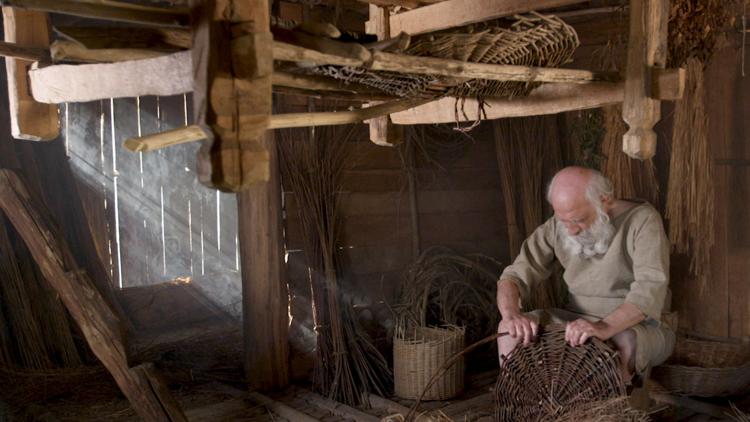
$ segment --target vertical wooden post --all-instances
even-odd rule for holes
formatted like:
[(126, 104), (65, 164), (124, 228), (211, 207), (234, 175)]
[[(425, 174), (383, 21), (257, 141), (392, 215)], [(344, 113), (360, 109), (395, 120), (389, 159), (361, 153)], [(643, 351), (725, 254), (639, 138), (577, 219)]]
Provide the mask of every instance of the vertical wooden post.
[(641, 159), (649, 159), (654, 156), (656, 147), (656, 134), (652, 129), (660, 117), (660, 101), (651, 97), (652, 80), (655, 68), (665, 69), (667, 54), (667, 29), (669, 13), (669, 0), (630, 0), (630, 28), (623, 110), (623, 119), (629, 124), (629, 130), (623, 137), (623, 151), (631, 157)]
[[(370, 131), (370, 140), (377, 145), (386, 146), (392, 146), (397, 145), (403, 142), (404, 132), (403, 128), (393, 124), (390, 119), (390, 116), (383, 116), (368, 120)], [(373, 23), (372, 27), (368, 27), (368, 32), (375, 34), (379, 40), (390, 39), (389, 17), (390, 11), (385, 7), (370, 4), (369, 9), (370, 19)], [(370, 107), (379, 104), (379, 102), (369, 104)]]
[(288, 384), (288, 298), (283, 258), (281, 196), (278, 156), (274, 134), (269, 130), (262, 140), (269, 153), (270, 177), (268, 182), (257, 184), (238, 194), (239, 239), (242, 269), (243, 297), (244, 364), (248, 383), (251, 389), (269, 390), (283, 388)]
[[(6, 63), (10, 112), (11, 133), (14, 138), (35, 141), (47, 141), (56, 139), (59, 135), (60, 130), (57, 105), (37, 103), (32, 97), (27, 75), (33, 63), (32, 61), (6, 57)], [(5, 36), (5, 41), (32, 47), (49, 47), (50, 42), (48, 17), (47, 13), (41, 12), (20, 10), (9, 7), (3, 7), (3, 16)]]
[(194, 103), (196, 123), (203, 126), (212, 135), (203, 145), (198, 154), (198, 176), (200, 181), (210, 187), (236, 192), (244, 189), (255, 183), (267, 181), (269, 177), (268, 162), (268, 153), (262, 145), (261, 138), (269, 124), (272, 105), (272, 85), (271, 76), (273, 71), (272, 42), (268, 2), (264, 0), (192, 0), (193, 29)]

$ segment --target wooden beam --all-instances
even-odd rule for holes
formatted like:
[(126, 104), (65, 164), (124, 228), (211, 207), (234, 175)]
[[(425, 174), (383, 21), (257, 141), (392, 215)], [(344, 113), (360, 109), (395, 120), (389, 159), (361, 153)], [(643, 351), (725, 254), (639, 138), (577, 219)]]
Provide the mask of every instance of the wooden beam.
[(143, 419), (151, 421), (186, 421), (179, 406), (164, 387), (150, 365), (128, 368), (126, 351), (119, 319), (106, 302), (85, 273), (72, 267), (74, 261), (66, 243), (53, 235), (51, 218), (42, 214), (41, 209), (33, 200), (21, 179), (12, 171), (4, 169), (0, 171), (0, 207), (26, 244), (40, 271), (52, 288), (56, 292), (79, 327), (92, 351), (108, 370), (134, 409)]
[[(418, 8), (391, 16), (390, 21), (390, 36), (396, 36), (402, 31), (412, 35), (441, 30), (523, 13), (587, 2), (587, 0), (537, 0), (533, 1), (523, 0), (450, 0)], [(375, 34), (375, 23), (371, 20), (365, 23), (366, 33)]]
[(366, 60), (333, 54), (278, 41), (273, 41), (273, 56), (274, 60), (278, 60), (296, 62), (308, 65), (321, 65), (330, 64), (344, 66), (351, 66), (355, 67), (362, 66), (365, 62), (370, 60), (370, 57)]
[(298, 127), (350, 124), (353, 123), (359, 123), (371, 119), (411, 108), (432, 101), (429, 99), (407, 99), (405, 100), (398, 100), (369, 107), (349, 111), (331, 112), (305, 113), (289, 113), (273, 115), (270, 122), (269, 129), (276, 129)]
[(177, 49), (190, 49), (192, 41), (190, 30), (185, 28), (142, 27), (135, 31), (131, 28), (125, 27), (99, 26), (94, 27), (72, 26), (55, 26), (53, 30), (66, 40), (73, 40), (90, 49), (124, 48), (129, 49), (152, 49), (167, 51)]
[[(35, 141), (47, 141), (56, 139), (59, 135), (60, 131), (57, 106), (48, 104), (41, 104), (32, 97), (27, 76), (28, 70), (34, 65), (32, 61), (7, 57), (5, 60), (7, 73), (11, 134), (14, 138)], [(48, 17), (46, 13), (23, 11), (3, 7), (3, 17), (5, 37), (5, 42), (14, 43), (30, 47), (45, 48), (49, 47), (49, 28)]]
[[(174, 95), (193, 91), (193, 82), (190, 52), (181, 52), (149, 59), (103, 64), (55, 65), (29, 71), (29, 79), (35, 100), (42, 103), (84, 102), (110, 98), (123, 98), (150, 95)], [(347, 84), (331, 78), (301, 75), (279, 72), (273, 72), (271, 81), (274, 86), (294, 88), (313, 92), (294, 91), (298, 95), (316, 95), (350, 99), (359, 101), (388, 100), (394, 98), (369, 87), (354, 83)]]
[(0, 0), (1, 5), (16, 8), (72, 15), (82, 17), (158, 26), (186, 26), (190, 20), (186, 9), (145, 6), (111, 0), (99, 2), (68, 0)]
[(278, 85), (274, 84), (273, 91), (276, 94), (287, 95), (304, 96), (321, 99), (322, 98), (333, 100), (341, 100), (355, 102), (361, 102), (366, 103), (374, 101), (388, 101), (397, 98), (392, 96), (381, 93), (367, 93), (361, 94), (348, 91), (316, 90), (289, 87), (282, 85)]
[[(415, 107), (430, 101), (429, 99), (402, 99), (370, 107), (347, 111), (333, 112), (303, 113), (291, 113), (279, 114), (271, 116), (268, 129), (276, 129), (315, 126), (338, 125), (360, 123), (366, 120)], [(192, 125), (138, 138), (130, 138), (125, 141), (125, 147), (132, 152), (141, 152), (152, 151), (174, 145), (192, 142), (203, 141), (210, 138), (211, 134), (197, 125)]]
[(601, 107), (607, 105), (621, 103), (623, 98), (623, 84), (599, 82), (584, 85), (574, 84), (545, 84), (534, 90), (527, 97), (518, 97), (511, 99), (487, 99), (484, 108), (486, 115), (479, 116), (479, 103), (474, 99), (467, 99), (463, 102), (452, 97), (448, 97), (405, 111), (392, 114), (391, 119), (395, 124), (402, 125), (465, 122), (472, 122), (485, 117), (489, 120), (501, 118), (552, 114), (563, 112)]
[(404, 73), (445, 76), (458, 78), (529, 82), (586, 83), (593, 81), (611, 81), (619, 79), (619, 75), (611, 72), (597, 72), (585, 70), (556, 68), (531, 67), (512, 65), (501, 65), (465, 62), (456, 60), (414, 56), (381, 52), (373, 52), (370, 60), (359, 60), (355, 58), (323, 52), (281, 42), (275, 40), (273, 52), (275, 60), (300, 62), (318, 65), (324, 65), (328, 64), (345, 66), (366, 67), (371, 69)]
[(193, 142), (206, 139), (209, 136), (204, 129), (197, 125), (192, 125), (179, 128), (137, 138), (127, 138), (124, 143), (125, 148), (132, 152), (146, 152), (164, 148), (170, 146)]
[(84, 102), (107, 98), (118, 98), (151, 95), (168, 96), (193, 91), (193, 82), (190, 52), (181, 52), (150, 59), (114, 63), (71, 65), (57, 65), (39, 69), (34, 69), (29, 72), (29, 80), (31, 84), (31, 90), (36, 101), (44, 103)]
[[(595, 108), (622, 103), (624, 98), (624, 83), (600, 82), (594, 82), (587, 84), (545, 84), (537, 88), (527, 96), (508, 99), (485, 99), (484, 115), (479, 116), (479, 103), (474, 99), (469, 98), (457, 103), (454, 97), (448, 97), (404, 111), (391, 114), (391, 120), (398, 125), (428, 124), (441, 123), (472, 122), (482, 118), (491, 119), (553, 114), (563, 112)], [(679, 69), (667, 69), (657, 73), (660, 77), (654, 78), (651, 93), (654, 99), (663, 100), (676, 100), (680, 98), (684, 89), (684, 72)]]
[(667, 29), (669, 14), (669, 0), (630, 0), (630, 27), (623, 108), (623, 118), (630, 128), (623, 137), (623, 151), (631, 157), (641, 159), (650, 159), (655, 155), (657, 135), (652, 128), (659, 121), (661, 105), (659, 101), (650, 97), (650, 89), (653, 77), (653, 68), (665, 68), (667, 56)]
[(37, 61), (40, 62), (51, 62), (50, 52), (47, 48), (27, 46), (19, 45), (14, 43), (0, 42), (0, 56), (3, 56), (7, 58), (12, 58), (25, 60), (33, 62)]
[(169, 54), (164, 52), (148, 49), (90, 49), (76, 42), (58, 40), (53, 42), (50, 48), (50, 55), (55, 62), (64, 61), (68, 61), (88, 63), (100, 63), (130, 61), (148, 59), (160, 57)]
[(273, 131), (267, 131), (263, 136), (263, 145), (269, 153), (269, 180), (252, 186), (237, 195), (239, 248), (241, 263), (243, 310), (244, 366), (249, 388), (263, 391), (283, 389), (289, 382), (288, 303), (287, 280), (283, 256), (284, 246), (282, 234), (283, 224), (281, 198), (281, 184), (276, 140)]
[(301, 89), (317, 91), (325, 91), (348, 92), (354, 94), (360, 94), (363, 96), (372, 95), (387, 96), (383, 93), (365, 85), (354, 83), (347, 83), (333, 78), (316, 76), (304, 75), (276, 71), (272, 75), (272, 82), (274, 86), (282, 86)]
[(358, 0), (361, 2), (380, 7), (396, 6), (408, 9), (412, 9), (416, 8), (420, 6), (420, 1), (416, 0)]

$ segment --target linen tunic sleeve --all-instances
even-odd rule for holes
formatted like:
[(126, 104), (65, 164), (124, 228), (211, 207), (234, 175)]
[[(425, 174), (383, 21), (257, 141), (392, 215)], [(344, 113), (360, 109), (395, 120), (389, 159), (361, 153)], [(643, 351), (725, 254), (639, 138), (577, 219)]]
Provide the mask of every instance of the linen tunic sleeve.
[(519, 254), (512, 265), (507, 266), (501, 275), (499, 280), (509, 280), (516, 285), (520, 293), (522, 301), (527, 301), (531, 287), (546, 280), (551, 274), (555, 257), (554, 248), (556, 238), (554, 216), (537, 228), (523, 243)]
[(668, 289), (669, 259), (669, 243), (664, 230), (661, 218), (658, 213), (653, 209), (649, 214), (648, 212), (641, 223), (632, 225), (632, 240), (629, 245), (632, 261), (634, 281), (630, 284), (630, 290), (625, 298), (625, 302), (633, 304), (639, 308), (647, 317), (656, 321), (660, 321), (661, 314)]

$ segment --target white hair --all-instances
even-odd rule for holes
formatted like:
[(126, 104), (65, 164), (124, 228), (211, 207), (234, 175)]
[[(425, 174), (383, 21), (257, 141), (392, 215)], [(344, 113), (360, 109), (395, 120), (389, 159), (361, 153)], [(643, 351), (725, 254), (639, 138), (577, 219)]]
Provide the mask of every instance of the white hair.
[[(588, 169), (591, 173), (591, 178), (586, 189), (585, 195), (587, 200), (597, 209), (597, 212), (603, 211), (602, 202), (601, 204), (602, 199), (606, 198), (610, 199), (613, 198), (614, 190), (612, 182), (600, 172), (593, 169)], [(547, 189), (546, 198), (549, 203), (552, 203), (552, 192), (556, 182), (557, 178), (560, 173), (558, 172), (552, 179), (549, 184)]]

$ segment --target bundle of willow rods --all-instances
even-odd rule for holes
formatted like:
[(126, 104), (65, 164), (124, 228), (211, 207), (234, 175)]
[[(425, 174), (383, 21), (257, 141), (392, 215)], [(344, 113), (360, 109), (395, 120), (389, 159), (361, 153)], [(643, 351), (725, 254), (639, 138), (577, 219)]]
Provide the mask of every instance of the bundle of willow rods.
[(750, 422), (750, 414), (744, 412), (737, 407), (734, 403), (730, 402), (730, 404), (733, 414), (729, 415), (731, 420), (733, 420), (737, 422)]
[(85, 355), (85, 350), (77, 345), (74, 339), (74, 328), (66, 311), (59, 299), (46, 284), (47, 282), (36, 267), (28, 250), (5, 217), (0, 212), (0, 366), (23, 369), (51, 369), (57, 367), (72, 367), (81, 365)]
[(677, 102), (675, 108), (666, 214), (669, 224), (669, 238), (675, 252), (691, 255), (690, 271), (700, 282), (702, 291), (710, 275), (710, 250), (714, 243), (714, 207), (713, 164), (708, 147), (708, 120), (705, 109), (705, 90), (703, 76), (703, 62), (692, 58), (687, 61), (687, 79), (683, 98)]
[[(509, 249), (512, 261), (519, 252), (522, 241), (544, 222), (545, 215), (551, 215), (545, 197), (545, 187), (547, 182), (563, 165), (561, 148), (554, 115), (529, 117), (497, 120), (493, 122), (499, 171), (504, 199), (509, 236)], [(561, 282), (541, 283), (539, 288), (532, 289), (528, 308), (535, 309), (557, 307), (562, 297)]]
[(299, 217), (303, 230), (302, 236), (310, 286), (317, 345), (317, 357), (314, 384), (317, 391), (329, 398), (351, 405), (359, 405), (366, 393), (372, 391), (382, 395), (390, 373), (385, 359), (356, 325), (349, 304), (341, 305), (338, 274), (340, 261), (337, 256), (337, 240), (340, 228), (337, 193), (340, 189), (340, 177), (346, 158), (346, 145), (355, 130), (354, 126), (327, 126), (318, 128), (283, 130), (279, 144), (280, 160), (284, 184), (293, 191), (298, 207)]
[(405, 273), (396, 304), (393, 308), (400, 327), (422, 327), (448, 325), (466, 327), (466, 337), (468, 342), (473, 342), (495, 331), (499, 322), (495, 299), (496, 282), (501, 272), (501, 264), (490, 257), (478, 254), (462, 256), (444, 247), (435, 247), (425, 250)]
[(622, 152), (622, 139), (627, 130), (626, 124), (622, 118), (621, 105), (603, 107), (603, 117), (604, 133), (602, 143), (602, 150), (605, 157), (601, 167), (601, 172), (613, 182), (615, 197), (624, 199), (635, 198), (644, 199), (658, 208), (659, 198), (659, 189), (655, 166), (652, 159), (642, 161), (631, 158)]

